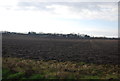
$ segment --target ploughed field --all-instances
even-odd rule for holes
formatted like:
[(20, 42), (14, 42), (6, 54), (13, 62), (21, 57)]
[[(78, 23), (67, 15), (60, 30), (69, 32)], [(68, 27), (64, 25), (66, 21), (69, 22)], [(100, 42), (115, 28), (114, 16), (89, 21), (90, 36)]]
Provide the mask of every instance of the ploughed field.
[(14, 35), (3, 35), (2, 38), (2, 56), (5, 57), (14, 57), (25, 58), (39, 60), (49, 60), (66, 61), (73, 61), (90, 63), (103, 64), (116, 64), (120, 63), (118, 60), (118, 40), (102, 39), (59, 39), (43, 37), (28, 35), (18, 35), (12, 34)]

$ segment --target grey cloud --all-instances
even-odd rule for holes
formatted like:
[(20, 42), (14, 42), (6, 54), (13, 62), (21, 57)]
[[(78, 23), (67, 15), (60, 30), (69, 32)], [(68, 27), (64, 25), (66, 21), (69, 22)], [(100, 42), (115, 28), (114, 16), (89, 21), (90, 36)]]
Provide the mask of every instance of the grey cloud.
[[(19, 2), (17, 6), (22, 10), (31, 10), (31, 6), (32, 8), (32, 10), (45, 11), (45, 12), (54, 14), (61, 15), (65, 13), (66, 12), (62, 12), (62, 10), (59, 13), (59, 10), (58, 10), (57, 9), (58, 13), (56, 11), (57, 7), (56, 6), (58, 5), (60, 7), (60, 6), (63, 8), (61, 8), (62, 9), (65, 7), (63, 7), (62, 6), (64, 6), (68, 7), (70, 14), (67, 15), (72, 15), (74, 13), (75, 13), (74, 15), (77, 15), (79, 18), (82, 14), (83, 17), (88, 18), (95, 19), (93, 18), (98, 19), (105, 19), (116, 20), (116, 19), (118, 15), (117, 16), (117, 11), (118, 3), (116, 2), (42, 2), (32, 1), (28, 1), (26, 2)], [(60, 8), (58, 8), (58, 9), (61, 9)]]
[(50, 9), (46, 8), (46, 6), (57, 5), (62, 5), (60, 6), (64, 5), (70, 7), (72, 7), (72, 11), (73, 10), (77, 12), (79, 12), (83, 9), (88, 9), (92, 11), (102, 11), (102, 8), (98, 5), (112, 5), (116, 4), (112, 2), (113, 3), (107, 3), (103, 2), (105, 3), (101, 2), (20, 2), (18, 3), (18, 7), (19, 7), (23, 9), (27, 7), (29, 10), (29, 7), (33, 7), (38, 10), (45, 10), (50, 11), (48, 10), (52, 11), (52, 9), (48, 8)]
[(29, 11), (29, 7), (33, 7), (38, 10), (51, 10), (45, 7), (48, 5), (50, 5), (50, 3), (46, 2), (48, 3), (44, 2), (19, 2), (17, 6), (22, 9), (26, 9), (26, 7)]

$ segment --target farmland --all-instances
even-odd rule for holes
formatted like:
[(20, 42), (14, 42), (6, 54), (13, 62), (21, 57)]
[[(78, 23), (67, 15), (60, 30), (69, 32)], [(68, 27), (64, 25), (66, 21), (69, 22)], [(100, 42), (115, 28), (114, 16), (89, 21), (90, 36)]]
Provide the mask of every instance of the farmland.
[[(27, 59), (41, 62), (41, 61), (46, 64), (47, 61), (49, 66), (49, 60), (51, 64), (51, 60), (54, 66), (54, 62), (53, 61), (55, 61), (55, 63), (60, 64), (62, 68), (62, 62), (64, 66), (64, 62), (65, 63), (69, 65), (72, 65), (77, 69), (80, 67), (78, 65), (75, 67), (76, 62), (77, 63), (82, 63), (82, 64), (86, 63), (86, 66), (89, 66), (89, 64), (93, 64), (92, 66), (96, 68), (97, 70), (97, 66), (104, 68), (104, 65), (110, 65), (110, 68), (107, 70), (111, 69), (114, 69), (113, 73), (114, 71), (115, 73), (115, 68), (119, 69), (119, 64), (120, 62), (118, 60), (118, 40), (106, 39), (64, 39), (56, 38), (58, 39), (52, 38), (48, 38), (36, 36), (22, 35), (3, 35), (2, 40), (2, 51), (3, 63), (3, 67), (8, 69), (11, 70), (11, 69), (15, 71), (14, 67), (10, 69), (8, 68), (11, 67), (6, 65), (10, 64), (9, 62), (13, 63), (14, 64), (10, 66), (15, 66), (15, 59), (17, 58), (20, 59)], [(10, 58), (16, 58), (12, 61), (6, 61), (6, 59), (8, 60), (12, 60)], [(116, 70), (116, 76), (119, 74)], [(84, 74), (84, 70), (82, 73)], [(70, 66), (71, 68), (73, 66)], [(67, 68), (71, 69), (69, 67)], [(17, 72), (19, 72), (18, 69)], [(37, 65), (40, 63), (36, 64)], [(33, 65), (35, 66), (34, 63)], [(72, 71), (74, 71), (73, 69)], [(75, 71), (77, 71), (76, 69)], [(67, 75), (66, 73), (65, 75)], [(98, 76), (97, 78), (99, 78)], [(102, 66), (103, 64), (103, 67)], [(111, 66), (112, 65), (114, 66)], [(64, 72), (63, 73), (64, 75)]]
[(118, 59), (118, 40), (113, 40), (95, 39), (80, 39), (82, 40), (76, 39), (56, 39), (40, 38), (29, 36), (23, 36), (12, 35), (8, 36), (3, 36), (3, 47), (2, 52), (3, 50), (3, 57), (19, 57), (32, 59), (39, 60), (50, 60), (67, 61), (80, 61), (94, 63), (100, 64), (98, 63), (104, 64), (109, 63), (113, 64), (117, 64), (119, 62)]

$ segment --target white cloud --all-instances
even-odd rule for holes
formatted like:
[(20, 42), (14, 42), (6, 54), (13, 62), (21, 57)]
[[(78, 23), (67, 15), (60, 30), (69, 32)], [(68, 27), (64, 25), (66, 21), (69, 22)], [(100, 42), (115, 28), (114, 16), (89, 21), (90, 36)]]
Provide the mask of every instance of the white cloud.
[(120, 0), (20, 0), (23, 1), (31, 1), (34, 2), (32, 1), (43, 2), (118, 2)]
[(0, 10), (4, 8), (5, 9), (10, 9), (11, 7), (11, 9), (17, 6), (18, 0), (0, 0)]
[(53, 9), (53, 12), (56, 14), (61, 14), (59, 15), (64, 14), (64, 15), (67, 14), (67, 16), (70, 12), (70, 7), (63, 5), (53, 5), (49, 6), (46, 6), (46, 8), (51, 9)]
[(44, 2), (46, 3), (35, 1), (31, 2), (21, 2), (17, 4), (19, 4), (18, 6), (20, 10), (37, 10), (42, 12), (45, 11), (50, 14), (56, 16), (66, 18), (73, 19), (71, 18), (78, 19), (101, 19), (111, 21), (117, 21), (118, 15), (118, 6), (116, 1), (116, 3), (102, 2), (84, 2), (86, 3), (74, 2), (70, 3), (66, 2), (52, 2), (48, 3)]
[(41, 0), (30, 0), (32, 1), (28, 0), (4, 0), (0, 2), (0, 10), (3, 11), (4, 9), (11, 10), (29, 10), (33, 11), (37, 10), (43, 12), (50, 13), (48, 14), (54, 15), (60, 17), (68, 18), (71, 19), (69, 18), (84, 19), (100, 19), (113, 21), (117, 21), (118, 17), (118, 6), (116, 1), (116, 3), (98, 2), (100, 3), (92, 2), (93, 3), (89, 2), (83, 3), (77, 2), (79, 3), (74, 2), (70, 3), (66, 2), (55, 2), (57, 3), (53, 2), (49, 2), (51, 3), (47, 2), (41, 3)]
[(74, 3), (72, 4), (77, 4), (79, 6), (74, 6), (72, 5), (72, 6), (68, 4), (69, 5), (65, 4), (67, 5), (60, 5), (56, 4), (58, 5), (55, 4), (47, 6), (48, 7), (52, 9), (53, 13), (59, 14), (60, 17), (69, 18), (85, 19), (96, 19), (94, 20), (98, 19), (101, 19), (111, 21), (117, 21), (118, 15), (118, 9), (117, 5), (113, 5), (116, 3), (101, 3), (103, 4), (99, 3), (101, 4), (97, 3), (91, 3), (93, 4), (89, 3), (82, 3), (84, 4), (83, 6), (81, 2), (80, 4), (78, 3)]
[[(77, 25), (76, 24), (76, 23), (71, 21), (67, 21), (57, 20), (60, 18), (70, 20), (74, 19), (87, 20), (103, 20), (117, 22), (118, 11), (117, 4), (118, 3), (87, 3), (68, 3), (64, 2), (60, 3), (59, 2), (55, 3), (53, 2), (47, 3), (40, 3), (40, 0), (4, 0), (0, 0), (0, 22), (3, 22), (1, 23), (0, 24), (0, 30), (16, 31), (19, 32), (19, 31), (26, 32), (30, 31), (43, 32), (58, 32), (67, 33), (74, 32), (79, 33), (79, 32), (83, 33), (85, 32), (89, 34), (92, 34), (91, 31), (95, 32), (94, 34), (98, 32), (105, 33), (106, 31), (107, 30), (103, 31), (103, 29), (99, 29), (94, 27), (88, 27), (91, 29), (83, 28), (81, 24)], [(114, 32), (116, 35), (116, 30), (110, 30), (108, 33), (110, 34), (109, 32)], [(23, 4), (25, 5), (22, 5)]]
[[(74, 28), (72, 28), (73, 26), (72, 27), (70, 23), (66, 21), (62, 21), (60, 22), (56, 20), (52, 19), (54, 17), (51, 17), (51, 15), (45, 12), (35, 11), (36, 12), (30, 11), (15, 11), (13, 10), (7, 11), (8, 10), (4, 11), (4, 14), (1, 14), (0, 17), (0, 22), (3, 22), (0, 25), (1, 28), (2, 26), (1, 30), (15, 31), (18, 32), (20, 31), (25, 32), (31, 31), (42, 32), (59, 32), (63, 30), (66, 30), (62, 32), (66, 33), (64, 32), (69, 33), (72, 32)], [(67, 32), (66, 31), (67, 29)]]

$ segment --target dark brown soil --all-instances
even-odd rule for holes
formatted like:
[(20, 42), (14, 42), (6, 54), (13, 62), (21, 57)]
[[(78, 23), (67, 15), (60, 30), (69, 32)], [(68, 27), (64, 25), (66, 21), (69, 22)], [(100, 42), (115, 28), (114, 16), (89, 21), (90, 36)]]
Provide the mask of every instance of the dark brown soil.
[(120, 63), (118, 59), (118, 40), (102, 39), (62, 39), (46, 38), (42, 38), (38, 36), (19, 35), (3, 35), (2, 40), (2, 56), (5, 57), (19, 57), (32, 59), (39, 60), (50, 60), (67, 61), (78, 61), (90, 63), (105, 64), (116, 64)]

